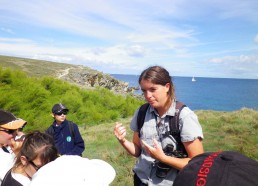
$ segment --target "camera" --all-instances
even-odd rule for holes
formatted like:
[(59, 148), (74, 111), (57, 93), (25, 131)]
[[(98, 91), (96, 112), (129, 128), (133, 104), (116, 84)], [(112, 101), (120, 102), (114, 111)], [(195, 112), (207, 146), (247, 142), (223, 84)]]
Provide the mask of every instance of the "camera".
[[(174, 151), (174, 146), (171, 144), (167, 144), (163, 150), (166, 155), (169, 156), (173, 156), (179, 158), (184, 158), (188, 156), (182, 152), (175, 150)], [(156, 176), (160, 178), (165, 178), (167, 174), (171, 168), (170, 166), (161, 162), (157, 162), (157, 165)]]
[[(171, 167), (168, 165), (161, 162), (158, 162), (157, 165), (156, 176), (160, 178), (165, 178), (167, 174)], [(168, 144), (163, 150), (166, 155), (168, 156), (172, 156), (172, 153), (174, 149), (174, 146), (172, 144)]]

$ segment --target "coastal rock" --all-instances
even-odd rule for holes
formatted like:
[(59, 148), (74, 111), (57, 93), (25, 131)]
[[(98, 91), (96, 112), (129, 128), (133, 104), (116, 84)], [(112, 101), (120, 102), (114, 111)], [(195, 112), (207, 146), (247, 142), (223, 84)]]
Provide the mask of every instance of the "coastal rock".
[(114, 92), (114, 93), (123, 94), (129, 94), (133, 95), (135, 90), (139, 90), (139, 88), (137, 87), (129, 87), (127, 82), (124, 82), (116, 79), (110, 75), (94, 70), (86, 68), (82, 67), (84, 66), (78, 66), (81, 68), (77, 68), (71, 67), (64, 70), (60, 70), (57, 74), (58, 79), (59, 78), (78, 85), (81, 87), (86, 88), (92, 88), (101, 87), (106, 88)]

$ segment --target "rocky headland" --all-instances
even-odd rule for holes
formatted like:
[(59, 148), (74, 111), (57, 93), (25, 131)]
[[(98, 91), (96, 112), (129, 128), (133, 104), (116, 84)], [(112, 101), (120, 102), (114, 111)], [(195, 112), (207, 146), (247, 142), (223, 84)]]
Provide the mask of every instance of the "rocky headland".
[(91, 69), (85, 68), (83, 66), (79, 66), (76, 68), (72, 67), (62, 70), (59, 71), (56, 76), (57, 78), (62, 79), (71, 83), (77, 84), (81, 87), (86, 88), (90, 88), (101, 87), (106, 88), (114, 92), (114, 93), (123, 94), (129, 94), (134, 95), (134, 91), (140, 89), (137, 87), (129, 87), (128, 83), (116, 79), (110, 75), (97, 71)]

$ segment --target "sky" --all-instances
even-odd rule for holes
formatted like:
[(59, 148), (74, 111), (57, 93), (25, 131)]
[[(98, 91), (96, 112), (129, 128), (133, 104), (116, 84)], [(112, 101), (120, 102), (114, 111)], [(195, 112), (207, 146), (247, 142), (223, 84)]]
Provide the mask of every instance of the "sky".
[(258, 0), (252, 0), (148, 0), (38, 0), (0, 0), (0, 55), (14, 56), (87, 66), (105, 73), (114, 74), (132, 74), (139, 75), (145, 68), (155, 65), (161, 65), (169, 71), (171, 76), (185, 76), (229, 78), (258, 79)]

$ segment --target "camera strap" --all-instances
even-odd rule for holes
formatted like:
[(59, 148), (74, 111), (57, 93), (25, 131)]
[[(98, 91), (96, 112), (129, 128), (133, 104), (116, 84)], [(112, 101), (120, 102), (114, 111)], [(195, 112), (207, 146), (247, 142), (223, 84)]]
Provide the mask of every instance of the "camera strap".
[[(183, 103), (178, 101), (176, 101), (175, 112), (175, 116), (170, 116), (169, 119), (169, 133), (166, 135), (170, 135), (169, 134), (173, 136), (177, 143), (177, 149), (187, 155), (185, 148), (181, 141), (179, 125), (179, 116), (182, 109), (187, 106)], [(140, 132), (143, 125), (144, 125), (146, 113), (150, 105), (148, 104), (150, 103), (144, 103), (139, 109), (137, 119), (137, 123), (139, 136), (140, 138)], [(156, 115), (155, 116), (156, 118)]]

